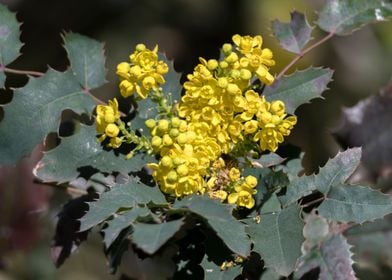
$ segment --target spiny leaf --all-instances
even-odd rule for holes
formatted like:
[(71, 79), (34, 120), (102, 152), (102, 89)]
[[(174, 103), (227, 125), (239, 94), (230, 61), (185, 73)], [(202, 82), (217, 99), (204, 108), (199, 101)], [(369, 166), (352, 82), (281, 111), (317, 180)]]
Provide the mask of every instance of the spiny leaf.
[(93, 39), (74, 33), (68, 33), (64, 35), (64, 46), (67, 52), (71, 64), (71, 68), (76, 78), (83, 87), (83, 88), (88, 90), (96, 88), (104, 84), (106, 72), (105, 65), (105, 60), (103, 44)]
[(302, 220), (300, 218), (300, 212), (297, 205), (293, 205), (276, 213), (263, 215), (262, 214), (260, 223), (249, 223), (248, 231), (254, 244), (254, 251), (260, 254), (265, 262), (265, 266), (274, 268), (278, 273), (284, 276), (288, 276), (293, 271), (298, 258), (301, 256), (301, 245), (304, 239), (302, 234), (303, 224)]
[(123, 174), (141, 170), (146, 163), (155, 162), (154, 158), (145, 154), (139, 153), (132, 158), (127, 160), (123, 154), (117, 154), (112, 150), (105, 150), (102, 145), (97, 140), (95, 126), (87, 126), (81, 125), (79, 132), (69, 137), (63, 138), (60, 145), (44, 154), (44, 156), (37, 165), (34, 171), (35, 176), (44, 182), (56, 182), (61, 183), (73, 180), (79, 175), (79, 168), (87, 166), (90, 166), (102, 172), (119, 172)]
[(303, 71), (298, 71), (289, 76), (285, 76), (278, 80), (271, 86), (266, 88), (264, 92), (265, 96), (268, 101), (279, 100), (283, 101), (286, 106), (286, 111), (290, 114), (294, 114), (295, 110), (301, 105), (315, 98), (321, 98), (321, 94), (327, 89), (327, 85), (331, 80), (333, 73), (331, 69), (315, 68), (311, 67)]
[(392, 16), (392, 2), (389, 0), (326, 0), (324, 7), (320, 10), (319, 18), (317, 23), (320, 28), (328, 32), (337, 34), (338, 35), (348, 35), (362, 26), (372, 22), (385, 21), (387, 18)]
[(122, 185), (116, 185), (107, 192), (103, 193), (97, 201), (89, 203), (89, 211), (80, 219), (81, 223), (80, 230), (82, 231), (90, 228), (100, 223), (110, 217), (121, 208), (132, 208), (139, 204), (145, 204), (152, 202), (155, 204), (166, 204), (165, 198), (157, 187), (150, 187), (145, 185), (133, 177), (132, 177), (129, 183)]
[(159, 224), (154, 224), (134, 223), (133, 226), (132, 242), (138, 247), (148, 254), (153, 254), (157, 251), (172, 237), (178, 232), (183, 224), (183, 220), (177, 220), (175, 221), (171, 221)]
[(261, 168), (274, 166), (279, 164), (285, 161), (285, 159), (281, 157), (277, 154), (271, 152), (271, 153), (266, 154), (262, 155), (259, 159), (255, 160), (256, 159), (251, 159), (251, 162), (254, 167)]
[(244, 257), (250, 255), (250, 241), (245, 232), (245, 225), (234, 218), (231, 213), (232, 211), (232, 207), (221, 203), (206, 196), (191, 196), (175, 203), (173, 207), (175, 209), (179, 209), (184, 208), (204, 218), (210, 226), (217, 234), (227, 246), (230, 250), (239, 255)]
[(305, 217), (305, 225), (303, 230), (303, 234), (306, 240), (304, 244), (309, 245), (309, 247), (313, 247), (319, 245), (326, 238), (329, 233), (329, 227), (328, 223), (326, 219), (318, 215), (313, 211)]
[(104, 241), (106, 248), (109, 248), (110, 246), (119, 235), (122, 230), (133, 224), (133, 223), (138, 217), (142, 216), (142, 217), (146, 216), (151, 212), (146, 208), (135, 207), (115, 216), (112, 220), (108, 221), (107, 227), (102, 230), (104, 233)]
[(267, 214), (271, 213), (278, 212), (281, 210), (281, 205), (279, 200), (276, 194), (274, 192), (268, 199), (268, 200), (264, 202), (260, 210), (260, 214)]
[(204, 279), (207, 280), (221, 280), (232, 279), (236, 279), (237, 276), (241, 274), (241, 266), (236, 266), (222, 270), (221, 271), (220, 266), (219, 266), (212, 261), (211, 262), (206, 254), (200, 265), (202, 266), (204, 273)]
[(353, 173), (359, 165), (361, 157), (361, 148), (353, 148), (347, 150), (343, 152), (339, 152), (335, 157), (327, 162), (324, 167), (320, 168), (319, 173), (315, 176), (317, 188), (320, 192), (325, 193), (329, 191), (331, 187), (339, 184), (343, 184)]
[[(17, 58), (20, 54), (20, 50), (23, 44), (21, 43), (19, 38), (20, 36), (19, 24), (14, 14), (9, 11), (4, 5), (0, 4), (0, 73), (2, 72), (1, 67), (9, 64)], [(0, 82), (0, 89), (2, 86)]]
[(369, 268), (373, 271), (380, 271), (381, 267), (384, 266), (389, 267), (392, 259), (392, 214), (383, 219), (361, 225), (357, 225), (349, 229), (345, 234), (349, 243), (353, 245), (354, 259), (359, 267)]
[(325, 199), (319, 207), (319, 213), (324, 217), (331, 220), (345, 222), (351, 222), (362, 223), (366, 221), (370, 221), (381, 218), (387, 214), (392, 213), (392, 201), (391, 197), (368, 187), (353, 185), (355, 186), (337, 186), (332, 188)]
[(312, 28), (307, 21), (305, 15), (296, 11), (290, 12), (291, 18), (290, 23), (283, 23), (278, 20), (274, 20), (272, 23), (272, 30), (275, 36), (278, 40), (281, 46), (285, 49), (291, 52), (299, 54), (307, 43), (310, 41), (311, 37)]
[(356, 279), (352, 266), (353, 262), (351, 258), (352, 254), (350, 251), (350, 247), (343, 235), (339, 234), (333, 236), (321, 244), (320, 251), (316, 250), (312, 251), (303, 257), (300, 262), (298, 271), (295, 274), (295, 279), (301, 278), (305, 273), (317, 267), (320, 267), (319, 280), (328, 280), (332, 279), (337, 280), (352, 280)]
[(283, 205), (288, 205), (307, 195), (311, 194), (313, 191), (318, 190), (323, 193), (327, 193), (334, 186), (344, 184), (347, 179), (351, 176), (360, 163), (361, 153), (361, 148), (352, 148), (354, 149), (349, 149), (343, 152), (339, 152), (335, 157), (327, 162), (324, 167), (320, 168), (319, 173), (315, 175), (297, 177), (292, 179), (288, 187), (285, 195), (279, 198)]
[(13, 99), (10, 104), (4, 105), (4, 117), (0, 125), (0, 154), (2, 155), (0, 159), (0, 164), (14, 164), (21, 158), (29, 154), (38, 143), (40, 143), (49, 132), (56, 132), (58, 128), (61, 114), (63, 110), (70, 109), (79, 114), (85, 113), (90, 114), (93, 109), (95, 104), (91, 97), (84, 93), (70, 71), (64, 72), (58, 72), (50, 69), (44, 77), (36, 78), (31, 78), (26, 86), (15, 90)]

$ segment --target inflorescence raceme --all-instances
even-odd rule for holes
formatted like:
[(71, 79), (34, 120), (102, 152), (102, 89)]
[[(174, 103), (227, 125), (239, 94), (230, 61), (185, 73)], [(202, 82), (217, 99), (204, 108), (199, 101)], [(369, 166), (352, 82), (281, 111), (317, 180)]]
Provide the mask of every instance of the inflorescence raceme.
[[(224, 44), (222, 48), (222, 59), (218, 61), (214, 59), (206, 60), (202, 58), (183, 86), (185, 91), (179, 103), (173, 108), (160, 108), (168, 103), (160, 86), (166, 82), (164, 76), (169, 70), (168, 65), (158, 57), (158, 46), (149, 51), (144, 44), (137, 45), (134, 53), (130, 55), (130, 62), (120, 62), (117, 68), (117, 73), (120, 78), (120, 93), (125, 98), (137, 93), (136, 100), (149, 98), (157, 104), (158, 112), (167, 112), (145, 122), (146, 126), (150, 131), (150, 137), (138, 136), (132, 129), (130, 124), (125, 125), (121, 120), (116, 99), (109, 101), (108, 106), (98, 105), (96, 111), (96, 123), (100, 142), (109, 139), (107, 146), (115, 149), (120, 147), (123, 142), (136, 144), (136, 150), (141, 150), (158, 155), (160, 159), (158, 163), (151, 163), (147, 166), (153, 170), (153, 177), (164, 193), (177, 197), (198, 193), (208, 193), (210, 197), (241, 207), (252, 208), (255, 204), (253, 196), (256, 192), (257, 180), (254, 176), (242, 177), (239, 165), (233, 159), (233, 151), (247, 143), (257, 144), (242, 148), (243, 156), (256, 146), (259, 152), (268, 151), (274, 152), (290, 133), (297, 120), (296, 116), (288, 116), (285, 110), (285, 104), (279, 100), (269, 102), (257, 92), (261, 87), (274, 83), (274, 76), (268, 71), (275, 63), (271, 49), (262, 48), (262, 37), (233, 35), (233, 44)], [(135, 149), (128, 156), (132, 157)]]

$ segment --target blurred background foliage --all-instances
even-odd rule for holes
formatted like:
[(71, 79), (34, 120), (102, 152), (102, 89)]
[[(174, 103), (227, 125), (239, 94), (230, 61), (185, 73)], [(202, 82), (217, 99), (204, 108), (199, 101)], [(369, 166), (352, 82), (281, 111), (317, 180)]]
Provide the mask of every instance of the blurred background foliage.
[[(270, 23), (275, 18), (289, 22), (289, 12), (295, 9), (304, 12), (311, 24), (322, 1), (308, 0), (197, 0), (136, 1), (132, 0), (35, 0), (0, 0), (4, 4), (17, 13), (18, 20), (22, 22), (23, 55), (12, 64), (11, 68), (45, 71), (50, 67), (61, 70), (66, 69), (68, 64), (62, 44), (61, 32), (72, 31), (89, 36), (105, 43), (108, 73), (108, 83), (94, 93), (104, 100), (119, 95), (115, 67), (120, 62), (126, 60), (136, 44), (142, 42), (151, 47), (158, 44), (161, 51), (174, 61), (176, 71), (189, 74), (198, 61), (198, 57), (216, 58), (223, 43), (231, 41), (231, 36), (236, 33), (263, 36), (264, 46), (272, 48), (277, 64), (273, 69), (277, 74), (292, 59), (293, 55), (281, 49), (271, 34)], [(307, 173), (314, 172), (339, 150), (341, 146), (364, 145), (350, 140), (342, 123), (342, 107), (352, 107), (359, 101), (376, 94), (390, 81), (392, 70), (392, 22), (384, 22), (364, 28), (347, 37), (336, 37), (313, 51), (291, 70), (303, 69), (311, 65), (329, 67), (335, 70), (334, 82), (329, 85), (331, 89), (324, 94), (325, 100), (318, 99), (298, 110), (299, 121), (287, 145), (279, 153), (288, 156), (297, 155), (300, 147), (305, 153), (304, 162)], [(56, 215), (69, 197), (66, 193), (33, 182), (31, 170), (40, 157), (40, 148), (31, 157), (22, 161), (15, 167), (0, 167), (0, 279), (119, 279), (109, 275), (102, 252), (103, 244), (98, 241), (98, 233), (93, 234), (61, 268), (56, 269), (51, 261), (49, 248), (55, 227)], [(361, 171), (355, 180), (379, 181), (379, 176), (392, 176), (392, 154), (387, 155), (383, 170)], [(383, 270), (376, 275), (372, 266), (363, 279), (390, 279), (392, 256), (384, 256)], [(27, 81), (25, 77), (8, 74), (7, 83), (15, 87), (24, 85)], [(8, 103), (13, 95), (9, 90), (0, 90), (0, 103)], [(388, 140), (379, 149), (379, 153), (391, 152), (392, 141)], [(390, 181), (383, 180), (383, 190), (389, 193), (392, 188)], [(372, 138), (373, 127), (368, 124), (363, 132)], [(392, 237), (390, 228), (383, 237), (391, 244)], [(312, 36), (317, 37), (323, 36), (323, 32), (318, 30)], [(390, 129), (390, 119), (384, 123), (384, 129)], [(392, 111), (390, 106), (386, 110)]]

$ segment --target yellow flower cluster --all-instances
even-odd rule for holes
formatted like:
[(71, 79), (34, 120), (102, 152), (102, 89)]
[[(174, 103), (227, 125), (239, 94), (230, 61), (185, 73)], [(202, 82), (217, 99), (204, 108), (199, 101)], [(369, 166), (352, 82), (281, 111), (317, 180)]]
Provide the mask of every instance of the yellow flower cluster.
[(159, 164), (153, 163), (147, 165), (154, 171), (153, 176), (160, 186), (162, 191), (168, 194), (172, 194), (178, 197), (195, 193), (203, 193), (205, 188), (204, 178), (211, 163), (220, 153), (219, 146), (213, 138), (203, 138), (195, 133), (185, 120), (181, 120), (174, 116), (170, 121), (162, 119), (157, 122), (151, 119), (146, 121), (146, 126), (150, 129), (152, 136), (151, 144), (154, 150), (160, 154), (161, 158)]
[(117, 74), (120, 78), (121, 81), (119, 86), (121, 94), (124, 98), (131, 96), (136, 90), (136, 92), (140, 98), (145, 99), (147, 96), (150, 90), (157, 88), (165, 82), (163, 75), (168, 72), (168, 65), (163, 61), (158, 59), (158, 47), (156, 46), (152, 51), (146, 48), (145, 44), (138, 44), (134, 53), (130, 55), (130, 62), (121, 62), (117, 67)]
[(108, 106), (102, 105), (98, 105), (96, 108), (96, 127), (97, 133), (102, 134), (99, 138), (100, 142), (104, 141), (107, 137), (110, 137), (110, 142), (109, 140), (108, 146), (112, 148), (120, 148), (122, 141), (120, 137), (118, 137), (120, 130), (117, 123), (120, 119), (120, 113), (118, 109), (118, 103), (116, 98), (112, 99), (114, 100), (110, 100)]
[(229, 153), (235, 144), (243, 140), (245, 136), (249, 136), (255, 141), (259, 141), (262, 150), (275, 151), (285, 136), (289, 135), (291, 129), (296, 122), (296, 116), (286, 118), (285, 108), (283, 102), (277, 100), (271, 104), (252, 89), (252, 81), (255, 76), (263, 83), (269, 85), (274, 81), (274, 77), (269, 73), (269, 66), (274, 65), (272, 51), (266, 48), (262, 49), (262, 39), (260, 35), (255, 37), (234, 35), (233, 40), (235, 48), (230, 44), (224, 44), (222, 50), (225, 58), (221, 61), (200, 59), (200, 64), (196, 66), (193, 73), (187, 76), (188, 80), (184, 83), (185, 93), (178, 106), (178, 115), (199, 128), (204, 137), (211, 137), (216, 139), (221, 148), (223, 153)]
[(214, 198), (219, 199), (223, 202), (227, 200), (228, 204), (236, 204), (237, 206), (244, 207), (251, 209), (255, 205), (255, 201), (252, 195), (256, 194), (257, 179), (253, 176), (250, 175), (243, 179), (241, 176), (240, 170), (235, 167), (229, 168), (231, 169), (226, 168), (224, 161), (221, 159), (218, 160), (219, 163), (214, 165), (214, 173), (209, 179), (207, 183), (208, 192), (210, 197)]

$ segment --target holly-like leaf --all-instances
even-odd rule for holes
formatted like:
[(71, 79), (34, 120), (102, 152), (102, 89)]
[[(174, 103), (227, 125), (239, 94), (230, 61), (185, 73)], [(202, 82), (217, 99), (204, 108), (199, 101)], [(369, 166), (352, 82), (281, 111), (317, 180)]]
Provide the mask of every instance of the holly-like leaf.
[(295, 275), (295, 279), (299, 279), (307, 272), (315, 268), (320, 267), (320, 273), (317, 279), (324, 280), (334, 279), (339, 280), (352, 280), (356, 279), (352, 266), (353, 262), (351, 258), (352, 254), (350, 251), (350, 247), (343, 235), (339, 234), (333, 236), (321, 244), (320, 249), (314, 250), (309, 253), (302, 258), (299, 264), (299, 268)]
[(56, 182), (61, 183), (73, 180), (79, 175), (79, 168), (89, 166), (99, 170), (101, 172), (119, 172), (123, 174), (141, 170), (146, 163), (156, 161), (150, 156), (145, 154), (139, 153), (132, 158), (127, 160), (123, 154), (117, 154), (112, 150), (105, 150), (102, 145), (97, 140), (95, 126), (87, 126), (81, 125), (79, 132), (69, 137), (63, 138), (60, 145), (53, 149), (45, 153), (43, 157), (34, 170), (35, 176), (44, 182)]
[(390, 215), (382, 219), (371, 223), (367, 223), (350, 228), (345, 234), (349, 243), (353, 245), (354, 260), (355, 260), (358, 266), (365, 268), (370, 268), (373, 272), (380, 271), (382, 266), (389, 267), (392, 259), (392, 236), (392, 216)]
[(319, 191), (323, 193), (327, 193), (333, 185), (334, 186), (345, 183), (347, 179), (351, 176), (358, 166), (360, 162), (361, 156), (361, 148), (353, 148), (347, 150), (343, 152), (339, 152), (335, 157), (327, 162), (324, 167), (320, 168), (319, 172), (315, 178), (315, 183)]
[(293, 205), (275, 213), (263, 215), (261, 217), (260, 223), (250, 223), (248, 228), (250, 236), (254, 244), (254, 251), (260, 254), (265, 262), (265, 266), (274, 268), (278, 273), (284, 276), (288, 276), (294, 270), (297, 260), (301, 255), (301, 246), (304, 240), (302, 233), (303, 226), (303, 222), (300, 217), (300, 211), (297, 205)]
[(190, 196), (182, 200), (175, 203), (173, 207), (175, 209), (185, 209), (202, 217), (217, 234), (230, 250), (239, 255), (244, 257), (250, 255), (250, 241), (245, 231), (245, 224), (242, 223), (234, 218), (231, 213), (233, 208), (218, 201), (212, 199), (207, 196), (201, 196), (198, 195), (194, 196)]
[(278, 155), (279, 154), (273, 153), (272, 152), (264, 155), (263, 155), (258, 159), (250, 159), (253, 166), (253, 167), (262, 168), (274, 166), (280, 164), (286, 160)]
[(166, 242), (178, 232), (183, 224), (183, 220), (176, 220), (159, 224), (155, 224), (135, 223), (133, 226), (132, 242), (139, 248), (145, 252), (149, 254), (153, 254), (159, 250)]
[(392, 213), (392, 201), (391, 197), (368, 187), (352, 185), (354, 186), (337, 186), (332, 188), (325, 199), (319, 207), (319, 213), (324, 217), (331, 220), (345, 222), (351, 222), (362, 223), (366, 221), (370, 221), (384, 217), (387, 214)]
[(146, 208), (135, 207), (122, 213), (117, 215), (111, 220), (107, 222), (107, 227), (102, 230), (104, 233), (104, 241), (106, 248), (109, 248), (113, 241), (118, 237), (122, 230), (133, 224), (134, 221), (139, 217), (143, 217), (148, 215), (151, 212)]
[(281, 208), (281, 204), (276, 194), (274, 192), (268, 199), (268, 200), (263, 203), (261, 208), (260, 210), (260, 214), (267, 214), (272, 213), (279, 212)]
[(100, 223), (110, 217), (121, 208), (132, 208), (139, 204), (146, 204), (151, 202), (155, 204), (162, 205), (166, 204), (166, 201), (163, 195), (157, 187), (150, 187), (145, 185), (135, 178), (133, 176), (128, 183), (123, 185), (116, 185), (106, 192), (102, 194), (98, 200), (93, 202), (89, 203), (89, 211), (80, 219), (81, 223), (80, 230), (83, 231), (88, 229)]
[(64, 46), (68, 54), (71, 66), (71, 69), (79, 83), (87, 90), (96, 88), (102, 85), (106, 82), (105, 77), (106, 73), (105, 64), (105, 60), (103, 44), (93, 39), (74, 33), (68, 33), (64, 35)]
[(305, 15), (297, 11), (290, 12), (291, 17), (291, 21), (288, 23), (283, 23), (278, 20), (274, 20), (272, 23), (272, 29), (274, 36), (278, 39), (279, 43), (284, 49), (297, 54), (300, 54), (305, 45), (310, 41), (311, 37), (312, 28), (307, 21)]
[(392, 16), (392, 2), (389, 0), (326, 0), (324, 6), (319, 13), (318, 26), (325, 31), (339, 35), (348, 35), (362, 26), (374, 22), (385, 21), (387, 18)]
[(279, 198), (283, 205), (288, 205), (307, 195), (311, 194), (313, 191), (317, 190), (323, 193), (327, 193), (333, 186), (342, 185), (353, 173), (360, 163), (361, 153), (361, 148), (352, 148), (354, 149), (349, 149), (343, 152), (339, 152), (335, 157), (327, 162), (324, 167), (320, 168), (319, 173), (315, 175), (297, 177), (293, 177), (287, 189), (287, 193)]
[(202, 279), (209, 280), (219, 280), (234, 279), (241, 274), (241, 266), (238, 265), (233, 267), (227, 268), (223, 270), (219, 266), (209, 259), (207, 255), (205, 255), (200, 265), (202, 266), (204, 273), (204, 278)]
[[(19, 29), (20, 25), (17, 21), (15, 14), (11, 13), (4, 5), (0, 4), (0, 73), (2, 73), (2, 66), (8, 65), (17, 58), (20, 54), (20, 50), (23, 44), (21, 43), (19, 38), (20, 36), (20, 31)], [(2, 86), (0, 82), (0, 89)]]
[(25, 87), (16, 89), (11, 103), (4, 106), (4, 117), (0, 124), (0, 160), (0, 164), (14, 164), (21, 158), (29, 154), (38, 143), (40, 143), (49, 132), (56, 132), (58, 128), (62, 111), (66, 109), (70, 109), (79, 114), (85, 113), (90, 114), (93, 109), (95, 104), (92, 98), (84, 93), (76, 80), (70, 71), (64, 72), (58, 72), (50, 69), (44, 77), (36, 78), (31, 78)]
[(294, 114), (295, 110), (301, 105), (305, 103), (309, 103), (310, 100), (317, 98), (322, 98), (321, 94), (327, 89), (327, 85), (331, 80), (333, 73), (332, 69), (316, 68), (311, 67), (303, 71), (298, 71), (289, 76), (285, 76), (278, 80), (271, 86), (266, 88), (264, 92), (265, 96), (268, 101), (280, 100), (284, 102), (286, 106), (286, 111), (290, 114)]

